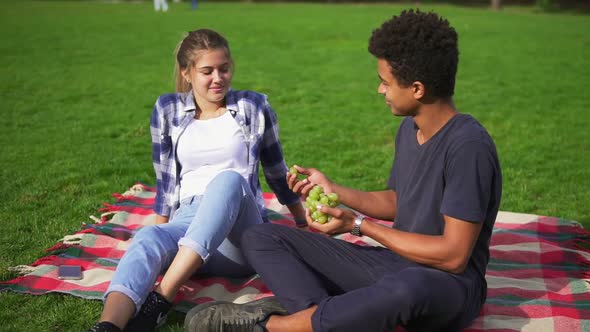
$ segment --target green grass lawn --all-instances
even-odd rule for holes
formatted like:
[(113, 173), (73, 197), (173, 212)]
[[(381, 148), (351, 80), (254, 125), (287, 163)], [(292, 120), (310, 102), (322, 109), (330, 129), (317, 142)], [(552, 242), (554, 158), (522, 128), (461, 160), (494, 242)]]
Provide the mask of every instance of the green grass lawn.
[[(253, 89), (268, 94), (280, 120), (282, 140), (288, 163), (320, 168), (337, 182), (365, 190), (384, 189), (392, 158), (394, 134), (401, 119), (392, 116), (376, 91), (378, 83), (375, 61), (366, 50), (371, 30), (404, 7), (397, 5), (349, 5), (202, 3), (197, 13), (190, 10), (190, 4), (171, 4), (170, 13), (154, 13), (151, 2), (137, 3), (0, 1), (0, 132), (0, 228), (0, 281), (17, 277), (6, 267), (33, 262), (64, 235), (74, 232), (115, 192), (121, 192), (136, 182), (154, 183), (149, 132), (149, 117), (157, 95), (172, 91), (173, 49), (185, 32), (201, 27), (215, 28), (229, 39), (236, 62), (234, 89)], [(496, 140), (504, 174), (502, 210), (554, 216), (579, 221), (590, 228), (590, 96), (586, 90), (590, 85), (590, 20), (588, 16), (540, 14), (525, 8), (508, 8), (498, 13), (480, 9), (440, 6), (433, 9), (447, 17), (459, 32), (461, 52), (455, 102), (461, 111), (477, 117)], [(100, 301), (85, 301), (69, 296), (51, 295), (38, 297), (9, 293), (0, 293), (0, 331), (82, 331), (98, 318), (101, 308)], [(181, 331), (176, 319), (172, 319), (164, 331)]]

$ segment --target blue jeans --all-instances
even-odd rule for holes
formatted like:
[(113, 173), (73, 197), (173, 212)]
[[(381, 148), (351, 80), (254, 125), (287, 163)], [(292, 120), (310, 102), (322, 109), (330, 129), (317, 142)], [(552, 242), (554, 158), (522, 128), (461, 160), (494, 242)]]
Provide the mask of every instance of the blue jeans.
[(210, 182), (202, 196), (196, 196), (183, 200), (179, 208), (168, 223), (164, 224), (144, 227), (137, 232), (130, 246), (118, 265), (110, 285), (105, 294), (105, 298), (111, 292), (115, 291), (123, 293), (131, 299), (139, 309), (152, 289), (157, 278), (171, 263), (181, 245), (193, 250), (205, 261), (199, 273), (231, 277), (243, 277), (255, 273), (241, 253), (241, 235), (249, 226), (262, 223), (263, 221), (254, 196), (248, 184), (241, 175), (232, 171), (223, 171)]

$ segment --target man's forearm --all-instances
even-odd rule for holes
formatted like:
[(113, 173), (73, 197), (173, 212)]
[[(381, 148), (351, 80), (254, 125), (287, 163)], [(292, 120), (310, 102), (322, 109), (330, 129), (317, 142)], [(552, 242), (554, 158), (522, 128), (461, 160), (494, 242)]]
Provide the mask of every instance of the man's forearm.
[(345, 187), (337, 184), (333, 184), (332, 188), (339, 196), (341, 203), (360, 212), (361, 213), (371, 217), (383, 220), (393, 220), (396, 215), (396, 193), (390, 190), (370, 192), (361, 191)]
[(361, 226), (361, 233), (375, 240), (396, 253), (412, 261), (452, 273), (461, 273), (465, 269), (481, 228), (482, 224), (478, 223), (471, 223), (455, 219), (451, 220), (446, 216), (445, 227), (445, 232), (441, 235), (428, 235), (406, 232), (391, 228), (367, 221), (363, 222)]
[(450, 263), (451, 260), (447, 252), (444, 248), (442, 236), (433, 236), (404, 232), (377, 224), (368, 222), (363, 222), (361, 230), (362, 234), (371, 238), (382, 244), (389, 249), (406, 258), (415, 262), (450, 272), (456, 269), (455, 265)]

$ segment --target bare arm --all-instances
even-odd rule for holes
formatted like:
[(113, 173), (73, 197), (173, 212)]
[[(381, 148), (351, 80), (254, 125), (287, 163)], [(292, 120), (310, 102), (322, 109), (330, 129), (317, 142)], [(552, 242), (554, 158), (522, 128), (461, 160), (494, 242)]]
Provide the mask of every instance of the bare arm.
[(482, 227), (482, 223), (474, 223), (465, 221), (447, 216), (444, 216), (445, 226), (443, 234), (438, 236), (425, 235), (400, 231), (396, 229), (390, 228), (374, 223), (365, 221), (361, 225), (361, 233), (374, 239), (386, 247), (404, 257), (418, 263), (428, 265), (438, 269), (453, 273), (462, 273), (466, 267)]
[(357, 190), (345, 187), (334, 183), (318, 170), (313, 168), (306, 168), (295, 166), (299, 173), (308, 176), (305, 179), (299, 180), (296, 175), (288, 173), (287, 180), (290, 189), (301, 196), (306, 197), (311, 189), (316, 185), (320, 185), (326, 193), (337, 193), (341, 203), (364, 214), (378, 219), (387, 220), (394, 220), (397, 210), (397, 196), (395, 192), (390, 190), (367, 192)]
[(169, 219), (169, 217), (168, 216), (164, 216), (157, 214), (156, 215), (156, 224), (161, 224), (168, 223)]
[[(442, 235), (434, 236), (405, 232), (365, 220), (361, 225), (361, 233), (377, 241), (387, 248), (412, 261), (452, 273), (462, 273), (466, 267), (482, 227), (482, 223), (474, 223), (450, 217), (444, 216), (445, 227)], [(322, 206), (321, 211), (334, 217), (328, 223), (324, 224), (314, 223), (308, 215), (308, 226), (328, 234), (337, 234), (351, 231), (353, 226), (356, 215), (354, 211)]]
[(288, 205), (287, 206), (290, 212), (293, 216), (296, 222), (298, 227), (307, 227), (305, 212), (304, 208), (301, 202), (297, 202), (296, 204)]
[(377, 219), (393, 221), (396, 216), (397, 208), (397, 196), (395, 191), (390, 190), (367, 192), (357, 190), (345, 187), (337, 184), (333, 184), (332, 187), (333, 192), (337, 193), (342, 203), (347, 206), (358, 211), (363, 214)]

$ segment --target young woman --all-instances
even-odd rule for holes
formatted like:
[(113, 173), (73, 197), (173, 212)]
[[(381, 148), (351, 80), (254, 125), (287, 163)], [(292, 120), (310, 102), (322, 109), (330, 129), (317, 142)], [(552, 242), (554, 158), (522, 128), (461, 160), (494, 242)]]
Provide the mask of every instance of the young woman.
[[(176, 56), (176, 81), (177, 93), (163, 95), (158, 98), (151, 119), (154, 166), (157, 178), (157, 193), (154, 209), (157, 214), (157, 225), (144, 227), (135, 236), (131, 245), (119, 264), (105, 296), (104, 308), (99, 321), (90, 331), (152, 331), (162, 323), (180, 286), (195, 272), (221, 276), (240, 277), (255, 273), (240, 252), (240, 236), (250, 226), (267, 221), (258, 175), (259, 161), (263, 167), (265, 178), (281, 203), (287, 205), (297, 221), (297, 225), (306, 226), (305, 213), (298, 197), (289, 189), (285, 176), (287, 170), (278, 136), (276, 116), (264, 95), (250, 91), (238, 91), (230, 89), (233, 72), (233, 63), (226, 38), (208, 28), (189, 32), (179, 45)], [(159, 285), (153, 289), (157, 276), (166, 270)]]

